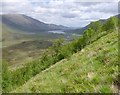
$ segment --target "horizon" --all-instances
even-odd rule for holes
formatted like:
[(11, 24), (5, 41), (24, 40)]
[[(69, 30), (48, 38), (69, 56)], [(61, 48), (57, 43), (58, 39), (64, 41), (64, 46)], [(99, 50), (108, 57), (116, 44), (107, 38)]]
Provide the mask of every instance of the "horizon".
[[(52, 24), (61, 25), (69, 27), (83, 27), (89, 24), (90, 22), (102, 19), (106, 19), (110, 17), (118, 14), (118, 2), (115, 2), (118, 0), (114, 0), (114, 2), (94, 2), (83, 2), (75, 0), (65, 2), (66, 0), (65, 1), (61, 0), (54, 0), (36, 1), (30, 0), (32, 1), (24, 0), (19, 1), (15, 0), (11, 0), (9, 1), (6, 0), (2, 1), (2, 9), (0, 13), (1, 14), (23, 14), (27, 16), (31, 17), (45, 23)], [(21, 5), (18, 4), (21, 3)]]
[[(46, 24), (52, 24), (60, 26), (63, 26), (71, 28), (82, 28), (88, 25), (92, 22), (95, 22), (93, 21), (92, 21), (86, 25), (82, 27), (75, 27), (67, 26), (60, 24), (49, 23), (41, 21), (40, 20), (33, 17), (29, 16), (25, 14), (16, 14), (8, 13), (6, 14), (0, 14), (1, 15), (24, 15), (31, 18), (39, 21)], [(97, 19), (100, 20), (105, 20), (111, 17), (111, 16), (105, 19)], [(115, 15), (112, 16), (120, 15), (119, 14), (119, 13)], [(97, 21), (96, 19), (95, 21)]]

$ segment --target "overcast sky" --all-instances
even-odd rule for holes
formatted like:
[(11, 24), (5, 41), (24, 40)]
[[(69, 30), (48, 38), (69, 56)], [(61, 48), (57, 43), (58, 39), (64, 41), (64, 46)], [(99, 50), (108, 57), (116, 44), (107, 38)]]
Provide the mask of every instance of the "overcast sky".
[(2, 9), (0, 12), (0, 14), (6, 14), (10, 13), (15, 14), (24, 14), (30, 16), (39, 20), (47, 23), (51, 23), (61, 25), (76, 27), (82, 27), (88, 24), (92, 21), (96, 20), (109, 18), (111, 16), (118, 14), (118, 0), (91, 0), (91, 3), (90, 0), (2, 0), (2, 3), (0, 3), (2, 8)]

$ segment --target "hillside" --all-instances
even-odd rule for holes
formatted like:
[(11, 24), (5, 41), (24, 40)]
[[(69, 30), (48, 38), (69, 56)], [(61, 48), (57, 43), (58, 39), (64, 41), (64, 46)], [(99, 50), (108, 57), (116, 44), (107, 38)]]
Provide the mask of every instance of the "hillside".
[(3, 60), (4, 60), (9, 63), (9, 65), (10, 69), (17, 68), (19, 65), (19, 67), (26, 63), (39, 58), (44, 50), (53, 44), (51, 43), (53, 42), (41, 40), (35, 40), (33, 41), (24, 41), (21, 43), (16, 44), (8, 47), (6, 47), (2, 49), (3, 52), (2, 57), (3, 55)]
[[(2, 30), (0, 35), (2, 38), (0, 39), (2, 44), (1, 46), (2, 48), (3, 54), (2, 52), (3, 57), (3, 61), (4, 60), (9, 63), (10, 66), (13, 65), (12, 68), (15, 67), (19, 66), (18, 65), (26, 63), (32, 60), (40, 57), (42, 51), (50, 46), (53, 42), (53, 40), (65, 37), (61, 34), (56, 34), (50, 33), (43, 31), (41, 31), (43, 27), (44, 28), (50, 30), (54, 28), (64, 29), (64, 26), (60, 26), (52, 24), (46, 24), (44, 23), (27, 16), (20, 14), (4, 14), (6, 15), (0, 15), (1, 16), (2, 16), (2, 20), (0, 20), (0, 30)], [(38, 29), (40, 31), (33, 31), (34, 29)]]
[(10, 66), (13, 65), (12, 67), (16, 67), (17, 64), (17, 66), (19, 65), (30, 61), (37, 58), (41, 55), (41, 51), (44, 49), (48, 48), (53, 42), (52, 41), (59, 38), (63, 37), (62, 35), (46, 33), (33, 34), (24, 32), (24, 31), (17, 30), (13, 28), (11, 28), (3, 24), (2, 23), (0, 30), (2, 27), (2, 35), (1, 33), (2, 41), (2, 47), (3, 55), (2, 53), (3, 59), (4, 60), (8, 62)]
[(61, 30), (61, 32), (70, 28), (61, 25), (49, 24), (39, 21), (38, 20), (28, 16), (21, 14), (2, 14), (4, 15), (0, 15), (1, 18), (2, 16), (2, 19), (0, 19), (0, 24), (1, 28), (0, 29), (2, 29), (2, 35), (3, 47), (6, 47), (16, 44), (26, 41), (37, 40), (50, 40), (57, 39), (62, 37), (63, 38), (71, 37), (72, 40), (72, 35), (67, 33), (63, 34), (55, 33), (47, 32), (49, 31), (53, 31), (57, 30), (55, 31)]
[(113, 32), (107, 34), (96, 41), (89, 45), (88, 45), (80, 51), (71, 56), (70, 58), (62, 60), (49, 68), (39, 73), (39, 74), (32, 78), (22, 86), (11, 92), (28, 93), (34, 92), (39, 93), (37, 92), (43, 93), (47, 92), (52, 93), (73, 92), (97, 92), (106, 93), (117, 92), (117, 88), (118, 84), (117, 80), (118, 70), (118, 33), (117, 31), (113, 31)]
[(7, 47), (17, 43), (19, 43), (26, 40), (27, 42), (28, 38), (28, 35), (23, 32), (24, 31), (19, 31), (11, 28), (3, 24), (0, 24), (1, 26), (0, 30), (2, 27), (2, 43), (3, 43), (2, 47)]
[(61, 25), (50, 24), (44, 23), (33, 18), (22, 14), (4, 14), (6, 15), (1, 15), (2, 17), (2, 23), (11, 28), (23, 31), (31, 32), (35, 33), (33, 32), (43, 32), (45, 31), (56, 30), (66, 29), (69, 28)]
[[(103, 93), (104, 88), (107, 89), (107, 92), (110, 92), (109, 86), (112, 84), (119, 85), (119, 81), (117, 81), (117, 77), (116, 79), (118, 73), (116, 67), (117, 69), (117, 65), (113, 66), (111, 69), (112, 63), (117, 63), (118, 61), (116, 57), (113, 57), (116, 52), (115, 50), (117, 49), (117, 40), (117, 35), (116, 31), (118, 31), (119, 25), (118, 20), (119, 22), (119, 19), (115, 17), (111, 17), (108, 20), (107, 19), (103, 25), (100, 21), (91, 22), (89, 26), (79, 38), (72, 41), (68, 43), (64, 43), (64, 40), (56, 40), (49, 48), (45, 50), (39, 59), (36, 59), (30, 62), (28, 62), (23, 66), (22, 67), (18, 66), (16, 67), (19, 67), (14, 70), (10, 70), (9, 67), (9, 62), (7, 62), (3, 60), (2, 66), (3, 70), (2, 77), (3, 79), (2, 84), (3, 92), (9, 92), (14, 90), (19, 87), (23, 85), (32, 78), (34, 77), (41, 72), (44, 72), (45, 69), (49, 70), (49, 67), (54, 66), (52, 67), (56, 66), (56, 68), (59, 68), (59, 65), (53, 65), (60, 61), (64, 59), (69, 61), (71, 64), (72, 60), (70, 59), (74, 59), (74, 56), (71, 56), (74, 54), (81, 51), (82, 53), (82, 55), (78, 56), (79, 58), (78, 62), (80, 65), (79, 61), (85, 57), (85, 60), (80, 61), (81, 63), (86, 63), (87, 65), (84, 67), (86, 68), (89, 70), (92, 65), (93, 68), (92, 69), (93, 71), (92, 72), (98, 69), (98, 73), (102, 71), (98, 68), (102, 69), (102, 68), (106, 67), (103, 71), (105, 71), (106, 72), (102, 72), (104, 74), (106, 74), (105, 78), (104, 78), (97, 80), (97, 83), (100, 83), (108, 79), (104, 79), (106, 78), (110, 78), (110, 82), (105, 82), (106, 85), (107, 83), (107, 87), (103, 87), (102, 89)], [(84, 87), (86, 88), (89, 87), (89, 82), (87, 81), (82, 81), (82, 84), (88, 84)], [(91, 49), (84, 54), (83, 53), (84, 49), (88, 48), (87, 47)], [(94, 67), (95, 65), (98, 64), (107, 64), (106, 65), (99, 65), (102, 66), (100, 67)], [(89, 58), (91, 58), (90, 60), (86, 59), (89, 52), (91, 52)], [(95, 85), (96, 83), (96, 78), (94, 83), (94, 81), (90, 82), (91, 85)], [(107, 76), (109, 73), (112, 74), (116, 73), (115, 74), (115, 75), (107, 77)], [(24, 42), (23, 41), (22, 45), (28, 45), (29, 41), (28, 43)], [(75, 69), (73, 65), (73, 67), (71, 67), (73, 71), (77, 68), (75, 65)], [(109, 67), (105, 66), (110, 63), (111, 62), (112, 62), (110, 67), (108, 66)], [(91, 61), (91, 59), (93, 64), (89, 64), (87, 63)], [(15, 46), (17, 45), (14, 46), (19, 49), (19, 45)], [(114, 51), (113, 54), (114, 55), (108, 53), (111, 52)], [(97, 50), (94, 50), (96, 46), (97, 46)], [(84, 65), (82, 64), (81, 66), (83, 69)], [(108, 49), (109, 50), (103, 49), (103, 48), (103, 47)], [(59, 72), (58, 75), (61, 75), (61, 72)], [(67, 90), (70, 92), (72, 92), (72, 90)], [(116, 33), (116, 36), (114, 36), (114, 33)], [(39, 43), (37, 40), (35, 43)], [(114, 44), (116, 48), (113, 48)], [(81, 72), (84, 73), (86, 73), (86, 71)], [(109, 45), (108, 47), (106, 44), (106, 43)], [(66, 90), (62, 91), (65, 92), (66, 92)], [(112, 45), (109, 43), (113, 43)], [(99, 51), (101, 51), (100, 53), (99, 55)], [(32, 40), (30, 43), (33, 42)], [(107, 69), (108, 71), (108, 73), (107, 74)], [(83, 74), (81, 77), (84, 76)], [(92, 52), (93, 49), (94, 52)], [(77, 61), (78, 60), (74, 61), (77, 62)], [(65, 63), (67, 63), (66, 60)], [(69, 74), (71, 72), (70, 70)], [(98, 44), (93, 44), (96, 43)], [(85, 90), (87, 93), (86, 89)], [(112, 35), (113, 33), (113, 37)], [(110, 73), (109, 71), (110, 69)]]
[(25, 31), (20, 31), (13, 29), (10, 28), (3, 24), (2, 26), (1, 24), (2, 28), (2, 35), (1, 33), (2, 41), (2, 50), (3, 54), (2, 52), (3, 60), (4, 60), (9, 63), (10, 66), (13, 65), (12, 67), (16, 67), (16, 64), (18, 67), (18, 65), (26, 63), (32, 60), (40, 57), (41, 53), (41, 51), (42, 51), (50, 46), (51, 46), (51, 45), (55, 39), (57, 39), (63, 37), (61, 34), (52, 34), (52, 33), (50, 34), (46, 33), (32, 34), (28, 33), (30, 34), (23, 32)]
[[(69, 33), (82, 34), (83, 34), (85, 30), (89, 27), (90, 24), (89, 24), (84, 27), (79, 28), (75, 29), (64, 30), (66, 31), (65, 32)], [(107, 19), (101, 19), (98, 21), (102, 24), (104, 24)]]

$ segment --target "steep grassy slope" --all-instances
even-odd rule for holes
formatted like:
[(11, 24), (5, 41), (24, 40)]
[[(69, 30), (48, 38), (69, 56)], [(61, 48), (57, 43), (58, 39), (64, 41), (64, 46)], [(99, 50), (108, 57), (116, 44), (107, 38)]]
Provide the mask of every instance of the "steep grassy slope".
[(118, 32), (114, 31), (115, 32), (110, 33), (105, 36), (102, 37), (96, 41), (91, 44), (87, 46), (83, 49), (69, 58), (70, 59), (65, 59), (59, 62), (42, 72), (38, 74), (38, 75), (34, 77), (22, 86), (13, 91), (14, 92), (100, 92), (102, 93), (107, 92), (105, 93), (113, 92), (117, 92), (117, 85), (118, 65)]

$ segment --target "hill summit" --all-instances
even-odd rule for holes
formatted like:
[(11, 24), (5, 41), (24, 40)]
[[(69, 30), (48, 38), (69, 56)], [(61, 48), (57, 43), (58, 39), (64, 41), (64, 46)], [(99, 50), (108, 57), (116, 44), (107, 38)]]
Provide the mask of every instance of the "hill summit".
[(48, 24), (40, 21), (28, 16), (21, 14), (4, 14), (6, 15), (1, 15), (2, 17), (2, 23), (12, 28), (19, 30), (31, 32), (41, 32), (53, 30), (58, 30), (67, 29), (69, 28), (61, 25), (49, 24)]

